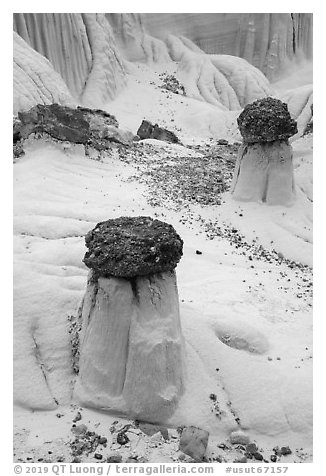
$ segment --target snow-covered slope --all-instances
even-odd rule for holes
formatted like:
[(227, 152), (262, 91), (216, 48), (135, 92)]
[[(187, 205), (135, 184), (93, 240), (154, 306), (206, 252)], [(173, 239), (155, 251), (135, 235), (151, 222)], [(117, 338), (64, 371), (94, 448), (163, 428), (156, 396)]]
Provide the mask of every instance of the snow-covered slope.
[(271, 89), (268, 81), (264, 75), (257, 69), (244, 60), (233, 56), (221, 55), (207, 55), (185, 38), (178, 38), (171, 35), (166, 39), (172, 59), (179, 65), (177, 72), (177, 77), (184, 86), (187, 96), (189, 96), (216, 105), (222, 104), (227, 110), (236, 110), (257, 99), (271, 94)]
[[(173, 224), (185, 243), (185, 254), (177, 270), (181, 309), (181, 322), (186, 342), (186, 391), (168, 425), (191, 424), (210, 430), (212, 441), (224, 440), (237, 426), (233, 415), (240, 419), (242, 428), (263, 445), (288, 444), (309, 446), (311, 427), (311, 324), (309, 298), (299, 299), (301, 273), (284, 265), (251, 259), (238, 252), (222, 237), (210, 241), (200, 231), (199, 223), (180, 224), (180, 214), (161, 208), (153, 208), (145, 201), (146, 186), (126, 179), (136, 171), (133, 167), (120, 161), (116, 153), (99, 162), (86, 158), (78, 147), (67, 152), (55, 145), (31, 142), (24, 157), (15, 164), (15, 391), (16, 403), (28, 409), (64, 408), (70, 401), (74, 377), (72, 371), (68, 329), (68, 316), (75, 314), (85, 288), (87, 271), (82, 262), (85, 233), (99, 221), (123, 215), (146, 215), (157, 216)], [(227, 222), (241, 231), (249, 242), (257, 239), (266, 249), (272, 245), (284, 257), (311, 264), (310, 203), (301, 192), (296, 206), (289, 209), (253, 204), (238, 204), (225, 195), (225, 205), (198, 210), (204, 221)], [(156, 158), (170, 156), (172, 151), (154, 147), (153, 153)], [(218, 407), (209, 399), (210, 392), (217, 395)], [(178, 146), (179, 156), (190, 154), (187, 149)]]

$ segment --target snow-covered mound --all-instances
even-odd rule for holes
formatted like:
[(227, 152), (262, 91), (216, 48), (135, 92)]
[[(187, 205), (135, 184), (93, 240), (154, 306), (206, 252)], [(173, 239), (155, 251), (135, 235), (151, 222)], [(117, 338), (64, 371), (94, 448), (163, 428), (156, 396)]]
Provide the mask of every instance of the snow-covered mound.
[(178, 78), (185, 88), (187, 96), (189, 96), (216, 105), (222, 104), (227, 110), (236, 110), (257, 99), (267, 96), (271, 94), (271, 89), (268, 81), (264, 75), (257, 69), (241, 58), (224, 55), (208, 55), (201, 51), (188, 40), (170, 35), (167, 40), (172, 59), (178, 63), (179, 67), (177, 73)]
[(36, 104), (50, 104), (55, 102), (69, 106), (73, 105), (74, 101), (66, 85), (61, 77), (53, 68), (50, 62), (27, 44), (18, 34), (14, 32), (13, 37), (14, 44), (13, 49), (14, 54), (13, 63), (14, 94), (13, 101), (13, 108), (14, 112), (28, 110)]

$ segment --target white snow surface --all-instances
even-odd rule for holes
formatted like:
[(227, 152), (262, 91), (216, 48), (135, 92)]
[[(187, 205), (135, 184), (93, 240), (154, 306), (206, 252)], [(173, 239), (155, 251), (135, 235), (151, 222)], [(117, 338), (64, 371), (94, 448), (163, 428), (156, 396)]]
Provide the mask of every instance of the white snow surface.
[[(210, 431), (210, 445), (225, 441), (233, 430), (239, 429), (234, 417), (239, 418), (243, 429), (262, 446), (288, 445), (312, 450), (312, 321), (310, 300), (300, 298), (300, 272), (280, 264), (251, 259), (238, 252), (222, 236), (209, 241), (197, 223), (183, 224), (178, 213), (159, 207), (154, 209), (145, 201), (146, 185), (127, 180), (136, 170), (119, 159), (118, 150), (98, 161), (85, 157), (82, 145), (65, 150), (58, 144), (40, 140), (26, 143), (26, 154), (14, 164), (14, 294), (14, 387), (16, 410), (15, 423), (18, 429), (32, 424), (30, 443), (46, 417), (53, 422), (57, 433), (64, 437), (66, 426), (52, 418), (58, 411), (69, 412), (74, 386), (68, 328), (68, 315), (75, 315), (85, 290), (88, 270), (81, 261), (85, 252), (84, 235), (100, 221), (121, 216), (149, 215), (171, 223), (184, 240), (184, 255), (177, 269), (181, 324), (186, 344), (186, 376), (185, 391), (174, 414), (166, 424), (170, 426), (193, 425)], [(257, 240), (267, 249), (274, 248), (282, 257), (312, 266), (312, 136), (306, 136), (293, 143), (297, 200), (292, 207), (268, 206), (258, 203), (238, 203), (226, 192), (222, 206), (193, 207), (205, 219), (223, 221), (238, 229), (248, 241)], [(128, 84), (124, 92), (104, 108), (115, 114), (121, 126), (135, 132), (143, 118), (173, 129), (184, 143), (203, 142), (209, 138), (239, 139), (235, 121), (239, 111), (231, 111), (159, 89), (159, 73), (173, 73), (174, 64), (149, 66), (129, 63)], [(167, 145), (149, 140), (157, 154), (166, 153), (188, 156), (195, 154), (181, 145)], [(86, 411), (91, 424), (112, 418), (93, 411)], [(162, 453), (152, 457), (152, 461), (166, 461), (167, 456)], [(212, 392), (217, 396), (218, 410), (209, 397)]]
[[(226, 402), (230, 401), (244, 428), (257, 438), (278, 436), (278, 441), (295, 441), (302, 445), (310, 442), (311, 424), (311, 360), (307, 359), (311, 351), (311, 310), (296, 298), (295, 272), (289, 274), (294, 282), (287, 290), (278, 284), (280, 268), (255, 261), (254, 271), (244, 257), (234, 254), (227, 243), (222, 240), (209, 241), (192, 229), (180, 224), (176, 215), (162, 211), (164, 219), (174, 225), (185, 241), (184, 256), (177, 270), (181, 305), (181, 322), (187, 345), (187, 376), (186, 392), (170, 424), (195, 424), (220, 437), (226, 437), (236, 426)], [(141, 186), (121, 181), (133, 171), (113, 157), (101, 162), (87, 159), (77, 151), (65, 153), (53, 144), (32, 144), (26, 154), (15, 166), (15, 389), (16, 403), (28, 409), (56, 409), (56, 400), (61, 405), (69, 405), (73, 379), (67, 330), (67, 315), (75, 313), (85, 288), (87, 270), (81, 261), (84, 253), (84, 234), (99, 221), (123, 215), (155, 215), (156, 211), (146, 205)], [(311, 211), (305, 195), (300, 194), (296, 206), (288, 209), (252, 204), (238, 204), (227, 196), (225, 206), (207, 211), (211, 217), (229, 220), (249, 238), (258, 236), (264, 246), (273, 239), (275, 248), (289, 258), (311, 264), (311, 235), (304, 229), (311, 224)], [(223, 413), (222, 421), (212, 417), (209, 393), (216, 393)], [(225, 345), (223, 335), (241, 343), (239, 348)], [(245, 220), (234, 213), (241, 208)], [(199, 257), (194, 253), (199, 248), (204, 254)]]

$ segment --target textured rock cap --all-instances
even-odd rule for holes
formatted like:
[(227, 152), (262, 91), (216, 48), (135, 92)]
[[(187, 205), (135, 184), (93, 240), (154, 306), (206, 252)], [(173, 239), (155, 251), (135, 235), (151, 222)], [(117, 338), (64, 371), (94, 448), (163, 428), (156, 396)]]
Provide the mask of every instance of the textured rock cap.
[(88, 249), (83, 260), (86, 266), (94, 270), (98, 276), (111, 276), (129, 278), (174, 270), (181, 258), (183, 247), (183, 242), (172, 226), (164, 222), (144, 216), (138, 217), (122, 217), (98, 223), (94, 229), (87, 233), (85, 240)]
[(297, 125), (296, 121), (292, 119), (288, 110), (287, 104), (275, 98), (266, 98), (257, 100), (246, 106), (237, 119), (240, 132), (245, 142), (249, 143), (268, 142), (279, 140), (286, 140), (293, 135), (297, 133)]

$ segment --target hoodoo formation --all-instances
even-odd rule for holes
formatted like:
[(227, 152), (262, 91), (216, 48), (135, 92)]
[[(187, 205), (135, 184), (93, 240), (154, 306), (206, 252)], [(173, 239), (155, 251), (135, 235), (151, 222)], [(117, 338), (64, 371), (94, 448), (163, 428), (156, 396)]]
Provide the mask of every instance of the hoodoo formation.
[(239, 151), (231, 189), (234, 199), (246, 201), (261, 201), (271, 205), (291, 205), (295, 198), (295, 190), (292, 155), (292, 148), (287, 139), (297, 133), (297, 125), (290, 115), (286, 104), (279, 100), (268, 97), (254, 102), (245, 107), (237, 120), (240, 132), (243, 138), (243, 143)]
[(183, 339), (181, 329), (175, 268), (182, 255), (183, 242), (171, 225), (146, 217), (123, 217), (100, 223), (85, 236), (88, 249), (83, 260), (90, 269), (87, 287), (82, 306), (82, 327), (80, 337), (80, 350), (79, 373), (75, 391), (76, 395), (82, 402), (93, 406), (118, 410), (148, 421), (162, 421), (171, 416), (184, 389), (184, 372)]

